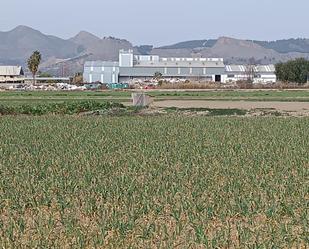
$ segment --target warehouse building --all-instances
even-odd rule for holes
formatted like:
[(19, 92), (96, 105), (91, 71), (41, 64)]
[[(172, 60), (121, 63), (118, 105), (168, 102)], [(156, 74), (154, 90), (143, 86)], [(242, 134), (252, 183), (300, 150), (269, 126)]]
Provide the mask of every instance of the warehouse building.
[(84, 81), (90, 83), (96, 82), (107, 83), (123, 83), (135, 79), (147, 80), (153, 78), (155, 74), (160, 74), (163, 78), (174, 79), (172, 78), (183, 79), (192, 79), (200, 81), (205, 81), (222, 82), (226, 80), (225, 66), (222, 58), (161, 58), (156, 55), (134, 55), (132, 50), (127, 51), (121, 50), (119, 53), (119, 62), (87, 61), (84, 66)]
[(23, 83), (24, 81), (24, 74), (23, 70), (21, 66), (0, 66), (0, 83)]
[(249, 79), (250, 77), (253, 81), (253, 83), (259, 83), (263, 84), (270, 83), (275, 83), (277, 79), (276, 76), (275, 70), (275, 66), (273, 65), (264, 65), (254, 66), (234, 65), (227, 65), (226, 68), (226, 75), (227, 73), (226, 82), (231, 82), (244, 81)]
[[(195, 80), (201, 82), (220, 82), (224, 83), (248, 80), (248, 66), (242, 65), (227, 65), (226, 67), (222, 58), (161, 58), (156, 55), (134, 55), (132, 50), (127, 51), (121, 50), (119, 53), (119, 62), (89, 61), (84, 64), (84, 75), (83, 73), (84, 82), (91, 83), (97, 82), (106, 83), (127, 83), (133, 80), (139, 80), (144, 81), (154, 78), (155, 74), (159, 74), (166, 79), (186, 79)], [(252, 67), (252, 78), (254, 83), (272, 83), (276, 82), (275, 65), (261, 65)]]

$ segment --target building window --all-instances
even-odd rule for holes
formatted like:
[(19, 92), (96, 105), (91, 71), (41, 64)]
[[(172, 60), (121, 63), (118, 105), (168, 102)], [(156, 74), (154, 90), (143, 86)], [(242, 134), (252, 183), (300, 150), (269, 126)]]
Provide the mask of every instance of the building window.
[(181, 68), (178, 68), (178, 73), (180, 76), (181, 72)]
[(191, 67), (190, 69), (190, 74), (194, 73), (193, 72), (193, 69)]

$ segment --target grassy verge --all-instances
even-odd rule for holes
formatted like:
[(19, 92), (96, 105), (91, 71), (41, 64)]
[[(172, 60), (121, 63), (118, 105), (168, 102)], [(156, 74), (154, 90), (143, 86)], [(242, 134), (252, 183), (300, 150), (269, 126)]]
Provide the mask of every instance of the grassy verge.
[[(266, 101), (309, 101), (309, 90), (295, 90), (291, 91), (287, 90), (274, 90), (264, 91), (256, 90), (252, 91), (232, 90), (213, 90), (211, 91), (185, 91), (181, 92), (173, 91), (150, 91), (146, 93), (157, 99), (205, 99), (209, 100), (213, 99), (222, 100), (252, 100), (259, 101), (257, 100)], [(113, 91), (85, 92), (66, 92), (0, 92), (0, 101), (19, 100), (17, 99), (28, 100), (35, 99), (44, 101), (49, 99), (54, 100), (73, 100), (78, 98), (86, 100), (111, 99), (130, 99), (132, 91)]]

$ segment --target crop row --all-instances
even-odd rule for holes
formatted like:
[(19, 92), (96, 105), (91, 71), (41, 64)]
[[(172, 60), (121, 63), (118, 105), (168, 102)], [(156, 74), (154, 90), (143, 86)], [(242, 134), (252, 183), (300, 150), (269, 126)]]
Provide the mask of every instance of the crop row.
[(80, 117), (74, 116), (32, 117), (28, 116), (4, 117), (0, 118), (0, 247), (59, 248), (206, 248), (304, 248), (309, 245), (308, 181), (309, 151), (308, 118), (248, 118), (188, 117), (175, 115), (155, 117)]

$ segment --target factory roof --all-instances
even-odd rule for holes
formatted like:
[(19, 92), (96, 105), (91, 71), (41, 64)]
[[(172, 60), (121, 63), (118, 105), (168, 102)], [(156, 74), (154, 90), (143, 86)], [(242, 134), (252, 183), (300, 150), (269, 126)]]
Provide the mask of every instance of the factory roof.
[(275, 72), (276, 70), (274, 65), (260, 65), (255, 67), (258, 72)]
[(3, 76), (17, 76), (24, 75), (23, 71), (21, 66), (0, 66), (0, 75)]
[(203, 68), (208, 67), (219, 68), (224, 67), (223, 59), (221, 58), (160, 58), (159, 60), (147, 61), (148, 60), (142, 61), (137, 61), (134, 66), (137, 67), (189, 67), (198, 67)]
[[(254, 66), (255, 70), (255, 72), (272, 73), (276, 72), (275, 71), (275, 66), (273, 65), (257, 65), (259, 66)], [(246, 66), (244, 65), (228, 65), (225, 67), (227, 72), (245, 72), (246, 70)]]

